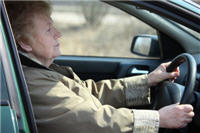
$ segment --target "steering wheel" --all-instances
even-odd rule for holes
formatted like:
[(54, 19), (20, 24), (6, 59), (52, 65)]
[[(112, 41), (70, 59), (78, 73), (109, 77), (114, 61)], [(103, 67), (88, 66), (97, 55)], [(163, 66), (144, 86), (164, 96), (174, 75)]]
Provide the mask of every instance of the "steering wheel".
[(192, 94), (194, 90), (196, 77), (196, 62), (193, 56), (187, 53), (183, 53), (174, 58), (169, 66), (166, 68), (167, 72), (170, 72), (175, 71), (176, 68), (183, 63), (186, 62), (187, 66), (187, 73), (185, 85), (181, 88), (185, 88), (182, 90), (180, 90), (176, 83), (168, 82), (170, 81), (165, 81), (161, 83), (157, 86), (156, 93), (156, 95), (154, 103), (153, 108), (157, 110), (165, 106), (172, 104), (178, 103), (179, 102), (181, 104), (186, 104), (190, 103), (190, 101)]
[[(173, 83), (169, 81), (165, 81), (160, 83), (156, 88), (156, 95), (155, 100), (153, 106), (154, 109), (158, 110), (163, 107), (168, 105), (177, 103), (184, 104), (189, 104), (194, 90), (196, 77), (196, 62), (193, 56), (187, 53), (183, 53), (174, 58), (171, 63), (166, 69), (167, 72), (170, 72), (175, 71), (178, 66), (185, 62), (187, 65), (187, 74), (185, 84), (184, 86), (180, 85), (176, 84), (178, 83)], [(160, 132), (165, 133), (173, 133), (175, 130), (175, 133), (177, 129), (160, 129)]]

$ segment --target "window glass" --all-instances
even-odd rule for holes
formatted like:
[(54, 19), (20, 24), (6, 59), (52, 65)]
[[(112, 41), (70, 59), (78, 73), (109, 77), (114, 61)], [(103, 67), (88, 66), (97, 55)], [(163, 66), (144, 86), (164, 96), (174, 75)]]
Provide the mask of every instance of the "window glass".
[(191, 0), (194, 2), (199, 6), (200, 6), (200, 0)]
[(56, 2), (52, 2), (53, 6), (53, 12), (52, 16), (55, 25), (62, 34), (62, 36), (59, 41), (61, 45), (61, 52), (63, 55), (92, 56), (97, 56), (120, 57), (137, 57), (132, 53), (130, 52), (131, 46), (132, 41), (134, 36), (141, 34), (148, 34), (155, 35), (156, 31), (152, 28), (146, 24), (116, 8), (102, 2), (90, 1), (83, 2), (79, 1), (74, 1)]

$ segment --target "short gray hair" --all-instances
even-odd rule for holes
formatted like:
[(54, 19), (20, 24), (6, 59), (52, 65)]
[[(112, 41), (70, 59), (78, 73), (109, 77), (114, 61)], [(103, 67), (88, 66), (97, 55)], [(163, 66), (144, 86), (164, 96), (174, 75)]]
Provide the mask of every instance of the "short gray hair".
[(34, 25), (33, 22), (34, 15), (41, 14), (43, 14), (49, 16), (51, 15), (51, 11), (52, 11), (50, 3), (47, 1), (21, 1), (17, 0), (19, 1), (5, 1), (5, 3), (9, 18), (13, 32), (16, 42), (22, 40), (28, 43), (33, 40), (32, 36), (31, 36), (34, 31), (33, 28)]

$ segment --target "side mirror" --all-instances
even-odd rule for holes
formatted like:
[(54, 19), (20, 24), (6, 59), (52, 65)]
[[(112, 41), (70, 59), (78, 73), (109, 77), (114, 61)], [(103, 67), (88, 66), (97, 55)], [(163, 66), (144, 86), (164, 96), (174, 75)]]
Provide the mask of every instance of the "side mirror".
[(154, 35), (138, 35), (133, 38), (133, 40), (131, 48), (131, 52), (137, 55), (152, 57), (159, 57), (161, 56), (160, 51), (160, 47), (158, 41), (158, 37)]

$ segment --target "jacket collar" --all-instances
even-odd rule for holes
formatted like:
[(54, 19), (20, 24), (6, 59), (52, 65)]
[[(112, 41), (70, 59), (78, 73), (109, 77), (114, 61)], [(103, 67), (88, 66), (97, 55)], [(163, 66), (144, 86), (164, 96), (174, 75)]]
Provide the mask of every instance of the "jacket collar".
[(50, 65), (49, 68), (41, 64), (40, 63), (39, 61), (35, 60), (34, 60), (31, 58), (25, 53), (21, 51), (19, 51), (19, 55), (22, 65), (29, 67), (37, 68), (51, 71), (54, 71), (66, 76), (72, 79), (74, 79), (74, 77), (73, 70), (69, 67), (63, 67), (53, 63), (53, 64)]
[(42, 69), (51, 70), (49, 68), (43, 65), (38, 61), (31, 58), (25, 53), (21, 51), (19, 51), (19, 55), (22, 65), (30, 67), (33, 67)]

